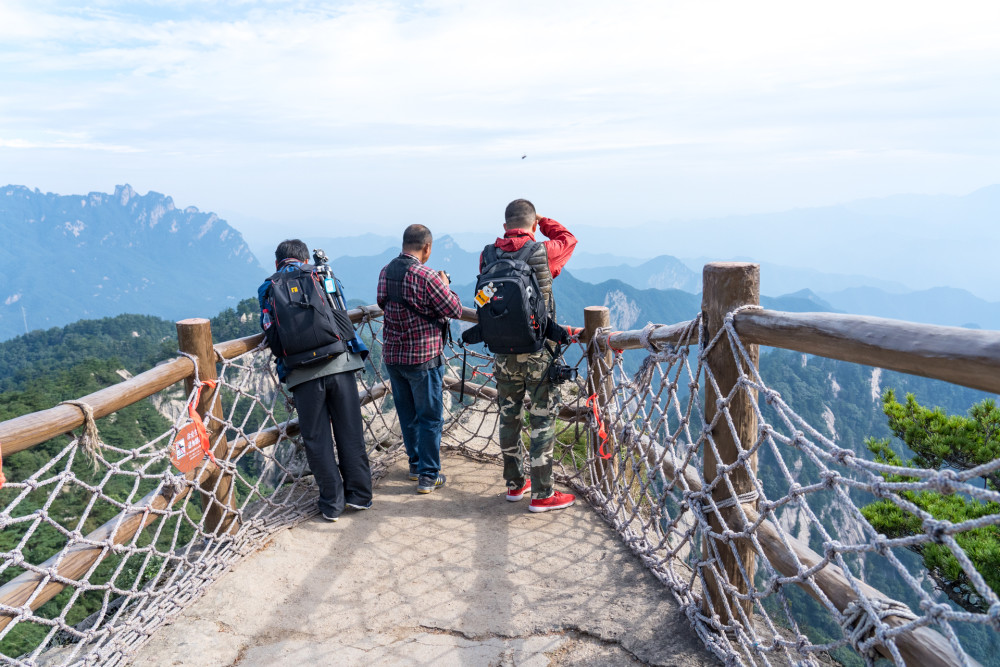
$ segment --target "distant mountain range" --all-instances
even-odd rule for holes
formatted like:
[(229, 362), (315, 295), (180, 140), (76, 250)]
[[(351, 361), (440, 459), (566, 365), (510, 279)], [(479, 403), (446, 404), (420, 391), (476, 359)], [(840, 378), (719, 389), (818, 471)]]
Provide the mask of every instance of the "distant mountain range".
[[(604, 253), (647, 257), (666, 253), (679, 257), (708, 257), (712, 260), (747, 258), (759, 263), (816, 271), (821, 270), (848, 276), (871, 276), (885, 283), (900, 283), (910, 290), (948, 286), (963, 289), (988, 301), (1000, 301), (1000, 283), (997, 279), (996, 250), (1000, 245), (1000, 185), (992, 185), (963, 196), (939, 195), (903, 195), (773, 213), (692, 220), (662, 220), (616, 230), (610, 235), (606, 226), (569, 225), (584, 249), (599, 249)], [(782, 292), (805, 288), (833, 290), (813, 282), (777, 286)], [(866, 283), (893, 292), (887, 284)], [(766, 286), (772, 278), (763, 277)]]
[(0, 248), (0, 341), (36, 329), (58, 326), (84, 318), (96, 318), (124, 313), (148, 314), (173, 319), (212, 315), (254, 294), (263, 272), (240, 233), (216, 215), (193, 208), (177, 209), (171, 198), (153, 191), (140, 196), (128, 185), (117, 186), (112, 194), (58, 195), (13, 185), (0, 188), (0, 234), (5, 241)]
[[(8, 241), (0, 250), (0, 341), (30, 330), (123, 313), (147, 314), (172, 319), (215, 313), (252, 295), (273, 264), (273, 247), (257, 261), (238, 231), (217, 216), (192, 207), (177, 209), (170, 197), (154, 192), (139, 196), (129, 185), (118, 186), (112, 194), (58, 195), (13, 185), (0, 189), (0, 230)], [(648, 321), (664, 323), (688, 319), (699, 309), (702, 259), (682, 260), (668, 254), (641, 261), (621, 252), (641, 252), (657, 244), (651, 227), (640, 248), (635, 246), (636, 234), (607, 235), (589, 241), (586, 227), (572, 230), (582, 239), (556, 286), (561, 321), (579, 325), (584, 306), (608, 305), (617, 329), (641, 326)], [(764, 261), (761, 270), (764, 305), (788, 311), (839, 311), (923, 322), (1000, 330), (1000, 305), (955, 287), (913, 291), (893, 280), (848, 273), (833, 274)], [(964, 198), (923, 198), (924, 208), (907, 197), (857, 203), (837, 209), (787, 212), (770, 218), (773, 229), (789, 230), (807, 217), (833, 222), (889, 215), (910, 216), (907, 226), (913, 234), (929, 234), (940, 217), (958, 209), (978, 221), (991, 210), (1000, 188), (989, 188)], [(351, 299), (374, 303), (378, 271), (399, 252), (400, 238), (368, 233), (350, 237), (303, 237), (311, 249), (324, 248)], [(492, 235), (463, 232), (464, 247), (450, 234), (436, 238), (429, 266), (450, 272), (459, 295), (469, 304), (481, 245), (492, 240)], [(749, 224), (752, 217), (719, 221), (721, 232)], [(806, 226), (820, 240), (826, 238), (819, 224)], [(713, 230), (713, 241), (724, 247), (726, 234)]]
[(824, 292), (819, 295), (835, 309), (856, 314), (877, 316), (916, 322), (985, 329), (1000, 330), (1000, 303), (986, 302), (965, 290), (953, 288), (937, 288), (900, 294), (890, 293), (871, 287), (856, 287), (834, 292)]
[[(676, 258), (664, 255), (634, 266), (625, 264), (575, 269), (575, 254), (555, 284), (560, 321), (579, 325), (584, 306), (607, 305), (612, 309), (615, 328), (624, 329), (644, 325), (647, 321), (666, 323), (690, 319), (700, 306), (701, 275)], [(960, 289), (942, 288), (913, 292), (893, 293), (882, 287), (860, 286), (837, 290), (801, 289), (772, 297), (767, 293), (764, 280), (770, 266), (761, 266), (763, 302), (766, 307), (793, 312), (842, 312), (953, 326), (967, 326), (1000, 330), (1000, 303), (988, 302)], [(400, 252), (397, 246), (369, 256), (342, 256), (331, 261), (349, 297), (373, 303), (379, 270)], [(478, 265), (478, 253), (468, 252), (458, 245), (451, 236), (443, 236), (435, 241), (429, 267), (450, 271), (456, 291), (466, 303), (470, 303)], [(355, 244), (370, 243), (374, 234), (363, 240), (324, 238), (326, 252), (333, 256), (329, 248), (348, 248)], [(835, 277), (813, 271), (816, 284), (824, 286), (837, 285)], [(846, 284), (857, 284), (858, 276), (844, 276)], [(902, 288), (888, 282), (888, 289)]]

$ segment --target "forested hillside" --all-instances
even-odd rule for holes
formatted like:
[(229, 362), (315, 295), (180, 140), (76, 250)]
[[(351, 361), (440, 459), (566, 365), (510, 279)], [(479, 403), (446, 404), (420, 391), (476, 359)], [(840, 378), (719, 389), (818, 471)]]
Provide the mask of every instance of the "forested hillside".
[[(65, 327), (39, 331), (0, 343), (0, 421), (52, 407), (62, 401), (75, 399), (117, 383), (177, 354), (175, 323), (150, 316), (122, 315), (111, 318), (81, 321)], [(103, 498), (92, 501), (91, 488), (101, 483), (106, 471), (97, 469), (81, 454), (74, 459), (54, 461), (57, 470), (65, 468), (73, 474), (46, 512), (58, 520), (65, 530), (79, 530), (86, 535), (117, 514), (121, 507)], [(115, 459), (114, 449), (131, 450), (166, 432), (172, 424), (148, 398), (121, 409), (97, 422), (101, 439), (110, 458)], [(9, 481), (23, 481), (59, 455), (71, 438), (65, 435), (3, 458), (3, 472)], [(222, 341), (254, 333), (259, 329), (254, 299), (248, 299), (235, 308), (224, 311), (211, 320), (215, 340)], [(65, 537), (55, 527), (42, 523), (23, 551), (31, 563), (42, 563), (65, 545)], [(0, 642), (0, 654), (16, 656), (34, 647), (46, 633), (40, 625), (20, 624)], [(67, 621), (74, 625), (101, 608), (104, 596), (97, 591), (83, 594), (67, 615)], [(105, 480), (103, 494), (120, 502), (135, 492), (132, 478), (122, 475)], [(49, 492), (44, 487), (20, 499), (13, 516), (25, 516), (40, 509)], [(0, 532), (0, 551), (9, 551), (17, 545), (28, 526), (20, 522)], [(104, 581), (112, 576), (122, 559), (116, 555), (103, 560), (91, 581)], [(42, 615), (57, 616), (73, 593), (67, 589), (40, 609)], [(114, 583), (128, 588), (136, 576), (127, 563)], [(0, 507), (5, 507), (16, 498), (13, 489), (1, 489)], [(0, 579), (2, 584), (21, 571), (10, 567)], [(166, 466), (162, 462), (145, 471), (154, 475)], [(81, 524), (77, 517), (89, 505), (87, 519)], [(140, 489), (140, 496), (153, 483), (148, 479)]]

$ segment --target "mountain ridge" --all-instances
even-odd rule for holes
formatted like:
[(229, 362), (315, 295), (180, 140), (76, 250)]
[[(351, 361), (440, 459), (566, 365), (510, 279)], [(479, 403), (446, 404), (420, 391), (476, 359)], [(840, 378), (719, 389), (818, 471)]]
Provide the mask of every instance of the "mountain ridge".
[(0, 248), (0, 340), (28, 331), (126, 312), (173, 318), (190, 317), (236, 305), (240, 300), (252, 295), (261, 278), (259, 265), (239, 231), (213, 213), (206, 213), (193, 206), (178, 208), (171, 197), (152, 191), (142, 196), (128, 184), (116, 186), (112, 193), (91, 192), (85, 195), (60, 195), (16, 185), (0, 187), (0, 232), (7, 241)]

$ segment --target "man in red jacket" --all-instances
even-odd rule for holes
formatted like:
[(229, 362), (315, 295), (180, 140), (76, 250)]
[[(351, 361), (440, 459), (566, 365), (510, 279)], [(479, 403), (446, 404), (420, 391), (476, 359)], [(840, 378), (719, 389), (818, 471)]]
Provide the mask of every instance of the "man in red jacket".
[[(559, 397), (547, 374), (551, 360), (549, 352), (544, 348), (538, 352), (523, 354), (495, 354), (495, 368), (500, 416), (499, 437), (504, 463), (503, 475), (507, 486), (506, 500), (514, 502), (530, 491), (529, 511), (541, 512), (568, 507), (573, 504), (575, 496), (554, 490), (552, 479), (556, 405)], [(510, 202), (505, 211), (504, 235), (495, 241), (498, 258), (509, 257), (531, 243), (532, 248), (527, 261), (534, 272), (552, 320), (556, 322), (556, 308), (552, 290), (552, 280), (560, 273), (572, 254), (577, 242), (575, 236), (555, 220), (537, 215), (532, 203), (523, 198)], [(522, 406), (526, 392), (530, 399), (529, 419), (530, 435), (530, 478), (525, 475), (521, 442)], [(539, 229), (549, 240), (537, 242), (534, 235)], [(481, 255), (480, 272), (484, 269)]]

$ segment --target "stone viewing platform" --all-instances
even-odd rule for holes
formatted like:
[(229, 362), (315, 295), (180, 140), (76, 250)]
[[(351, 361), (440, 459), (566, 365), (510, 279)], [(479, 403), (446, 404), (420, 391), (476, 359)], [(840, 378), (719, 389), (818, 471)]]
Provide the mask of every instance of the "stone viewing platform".
[(415, 494), (415, 483), (408, 480), (405, 460), (397, 462), (377, 484), (373, 509), (361, 512), (348, 510), (336, 524), (317, 516), (279, 533), (257, 552), (239, 563), (171, 623), (159, 629), (136, 657), (135, 665), (263, 665), (288, 664), (387, 665), (719, 665), (702, 644), (671, 594), (584, 501), (564, 510), (538, 514), (527, 512), (527, 501), (506, 503), (499, 467), (450, 453), (442, 462), (448, 485), (429, 495)]

